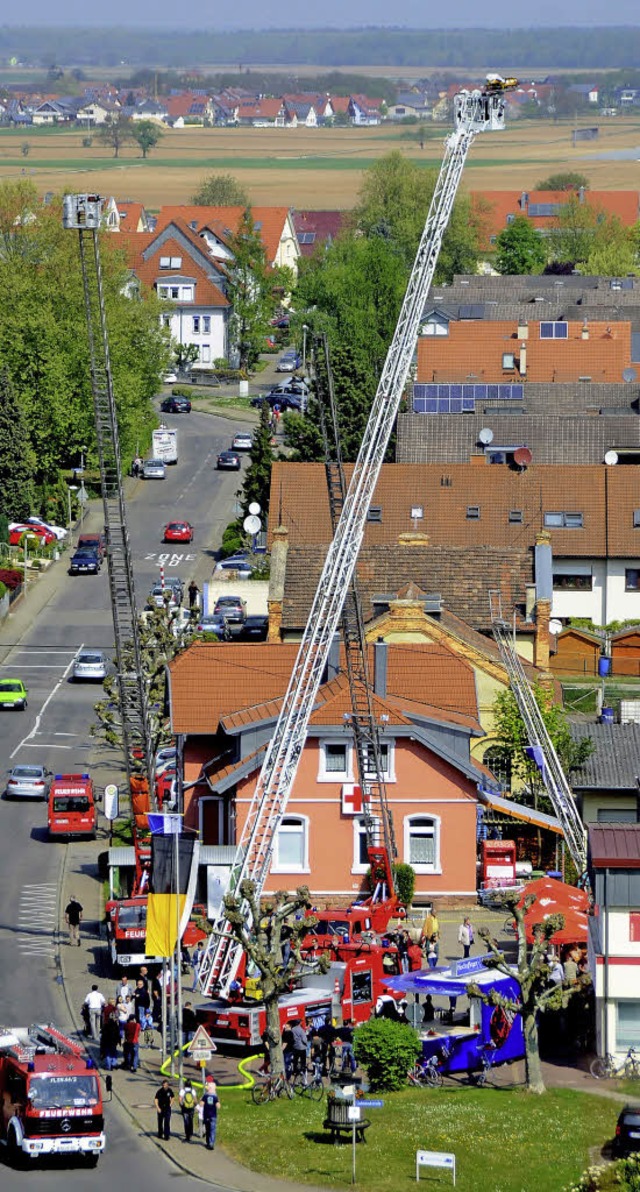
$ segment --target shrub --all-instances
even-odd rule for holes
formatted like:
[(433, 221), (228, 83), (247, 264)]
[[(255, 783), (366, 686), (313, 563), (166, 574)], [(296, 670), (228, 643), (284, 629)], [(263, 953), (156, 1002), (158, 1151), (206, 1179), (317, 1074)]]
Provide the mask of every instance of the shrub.
[(178, 396), (190, 398), (194, 397), (194, 390), (192, 386), (188, 385), (174, 385), (171, 390), (172, 396)]
[(0, 542), (8, 543), (9, 537), (9, 522), (6, 514), (0, 512)]
[(243, 531), (241, 519), (238, 519), (227, 526), (223, 534), (221, 547), (222, 557), (226, 558), (246, 548), (246, 537)]
[(367, 1068), (371, 1090), (397, 1091), (406, 1086), (408, 1071), (412, 1069), (421, 1054), (421, 1043), (410, 1027), (390, 1019), (380, 1018), (365, 1023), (356, 1030), (354, 1038), (354, 1047), (356, 1058), (360, 1064)]
[(12, 591), (21, 586), (23, 581), (23, 576), (22, 572), (14, 569), (0, 569), (0, 581), (11, 591)]
[(0, 580), (0, 600), (3, 600), (2, 599), (8, 590), (4, 583)]
[(399, 862), (393, 865), (393, 875), (396, 892), (401, 903), (408, 908), (412, 904), (416, 883), (415, 872), (410, 864), (403, 862)]

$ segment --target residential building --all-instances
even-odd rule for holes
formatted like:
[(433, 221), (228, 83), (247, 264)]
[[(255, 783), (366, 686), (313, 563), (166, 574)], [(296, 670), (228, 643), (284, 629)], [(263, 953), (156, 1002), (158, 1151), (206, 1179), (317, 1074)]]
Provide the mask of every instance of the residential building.
[(411, 117), (422, 120), (431, 118), (431, 105), (428, 95), (424, 92), (417, 89), (406, 92), (401, 92), (397, 95), (395, 103), (388, 105), (388, 116), (390, 120), (399, 121)]
[(640, 824), (596, 824), (589, 827), (589, 871), (596, 911), (589, 920), (588, 957), (595, 988), (597, 1049), (599, 1054), (624, 1055), (629, 1047), (640, 1049), (640, 861)]
[(356, 126), (378, 126), (382, 121), (382, 110), (383, 102), (379, 99), (373, 99), (364, 95), (351, 95), (349, 101), (348, 113), (352, 124)]
[[(206, 243), (212, 258), (224, 261), (232, 260), (232, 252), (229, 245), (230, 237), (237, 232), (244, 212), (243, 206), (219, 207), (188, 205), (166, 205), (161, 208), (156, 221), (156, 232), (160, 231), (169, 223), (176, 220), (181, 221)], [(255, 207), (250, 208), (255, 230), (259, 233), (265, 248), (267, 262), (271, 267), (286, 266), (297, 272), (297, 263), (300, 253), (294, 226), (292, 211), (286, 207)]]
[(582, 766), (570, 774), (570, 781), (583, 820), (586, 825), (607, 823), (640, 824), (640, 723), (608, 723), (576, 722), (569, 725), (573, 741), (581, 742), (587, 738), (595, 750)]
[(292, 216), (301, 256), (313, 256), (319, 246), (326, 247), (332, 244), (340, 233), (345, 224), (345, 213), (341, 211), (313, 210), (298, 211), (294, 209)]
[(581, 188), (577, 192), (555, 191), (471, 191), (471, 199), (481, 213), (480, 223), (486, 235), (484, 249), (491, 250), (495, 245), (497, 236), (519, 216), (525, 216), (535, 228), (545, 234), (556, 227), (559, 215), (572, 196), (597, 212), (616, 217), (628, 228), (635, 226), (640, 215), (640, 191), (634, 190), (597, 191)]
[[(387, 795), (394, 823), (399, 859), (408, 861), (416, 869), (417, 899), (466, 900), (476, 894), (476, 824), (479, 782), (487, 776), (470, 758), (470, 742), (482, 732), (477, 719), (477, 699), (472, 667), (445, 648), (432, 643), (388, 644), (380, 642), (369, 647), (375, 713), (380, 723)], [(172, 728), (184, 750), (185, 825), (198, 831), (203, 844), (233, 846), (241, 834), (268, 741), (273, 733), (297, 651), (296, 644), (198, 643), (181, 653), (169, 666), (169, 697)], [(316, 900), (351, 900), (363, 887), (368, 866), (350, 723), (351, 701), (341, 651), (334, 647), (314, 708), (288, 805), (277, 835), (265, 893), (305, 882)]]

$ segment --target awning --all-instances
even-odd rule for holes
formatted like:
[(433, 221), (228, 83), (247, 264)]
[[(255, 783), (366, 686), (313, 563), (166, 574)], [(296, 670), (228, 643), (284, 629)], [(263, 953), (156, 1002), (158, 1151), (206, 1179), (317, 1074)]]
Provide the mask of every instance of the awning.
[(564, 834), (557, 818), (535, 809), (506, 799), (484, 789), (479, 791), (482, 802), (487, 806), (506, 815), (524, 822), (548, 829), (560, 835)]

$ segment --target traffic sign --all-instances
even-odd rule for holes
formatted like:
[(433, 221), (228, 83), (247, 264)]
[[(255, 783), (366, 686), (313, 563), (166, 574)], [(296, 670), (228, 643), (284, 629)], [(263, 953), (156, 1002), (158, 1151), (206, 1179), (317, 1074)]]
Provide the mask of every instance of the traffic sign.
[(373, 1108), (380, 1108), (384, 1107), (384, 1101), (379, 1099), (373, 1099), (369, 1100), (359, 1100), (358, 1103), (359, 1106), (370, 1109)]
[(217, 1050), (216, 1046), (206, 1030), (204, 1025), (200, 1024), (197, 1029), (192, 1040), (190, 1042), (187, 1049), (194, 1059), (209, 1059), (210, 1055), (200, 1055), (196, 1053), (203, 1052), (211, 1053)]
[(213, 1052), (209, 1049), (201, 1049), (199, 1048), (192, 1051), (189, 1049), (191, 1058), (196, 1062), (201, 1063), (206, 1063), (211, 1059)]

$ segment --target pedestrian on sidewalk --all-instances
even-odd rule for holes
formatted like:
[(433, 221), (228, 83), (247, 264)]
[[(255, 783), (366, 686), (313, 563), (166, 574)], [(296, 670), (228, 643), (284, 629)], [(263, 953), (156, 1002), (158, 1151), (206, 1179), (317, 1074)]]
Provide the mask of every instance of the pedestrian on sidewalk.
[(193, 977), (192, 992), (197, 991), (200, 966), (205, 953), (205, 949), (199, 942), (192, 955), (191, 962), (193, 973)]
[(72, 893), (69, 902), (65, 910), (65, 919), (69, 929), (69, 942), (70, 946), (76, 945), (80, 947), (80, 925), (83, 915), (83, 907)]
[(172, 1107), (172, 1103), (174, 1099), (174, 1094), (166, 1077), (162, 1082), (161, 1086), (157, 1091), (154, 1099), (154, 1103), (157, 1111), (157, 1116), (158, 1138), (166, 1140), (170, 1140), (170, 1127)]
[(191, 1001), (186, 1001), (182, 1011), (182, 1034), (183, 1046), (187, 1046), (193, 1039), (198, 1026), (197, 1018), (194, 1010), (193, 1010)]
[(198, 1099), (190, 1079), (186, 1078), (183, 1085), (179, 1091), (179, 1102), (183, 1117), (185, 1138), (188, 1144), (191, 1140), (193, 1135), (194, 1117)]
[(126, 973), (121, 978), (121, 983), (117, 986), (115, 994), (117, 1000), (122, 997), (128, 1003), (133, 1001), (134, 994), (134, 990), (130, 983)]
[(139, 1043), (141, 1027), (139, 1021), (132, 1015), (125, 1025), (124, 1032), (123, 1055), (123, 1067), (134, 1073), (137, 1069), (139, 1064)]
[(117, 1067), (118, 1061), (118, 1049), (120, 1042), (120, 1034), (118, 1024), (112, 1015), (103, 1020), (101, 1035), (101, 1052), (105, 1067), (108, 1071), (112, 1071)]
[(215, 1082), (212, 1077), (208, 1077), (203, 1095), (201, 1099), (203, 1107), (203, 1119), (205, 1130), (205, 1140), (207, 1149), (211, 1150), (215, 1149), (215, 1144), (217, 1128), (217, 1117), (219, 1110), (220, 1102), (217, 1095)]
[(85, 997), (84, 1004), (87, 1008), (88, 1012), (91, 1035), (92, 1039), (96, 1041), (100, 1040), (102, 1020), (102, 1014), (105, 1004), (105, 999), (100, 991), (97, 984), (93, 984), (90, 991)]
[(189, 606), (190, 612), (198, 607), (199, 588), (194, 579), (192, 579), (188, 587)]
[(149, 1009), (151, 1004), (151, 998), (147, 987), (143, 979), (139, 978), (136, 983), (136, 987), (133, 996), (135, 1017), (140, 1024), (143, 1019)]
[(465, 917), (458, 931), (458, 941), (461, 945), (463, 949), (463, 958), (468, 958), (470, 954), (470, 950), (474, 940), (474, 931), (469, 917)]
[(439, 955), (439, 945), (437, 936), (434, 934), (428, 941), (426, 945), (426, 957), (429, 968), (434, 969), (437, 967)]
[(121, 1040), (124, 1040), (125, 1027), (132, 1015), (131, 1002), (126, 1000), (122, 997), (118, 997), (116, 1005), (116, 1013), (120, 1036)]

